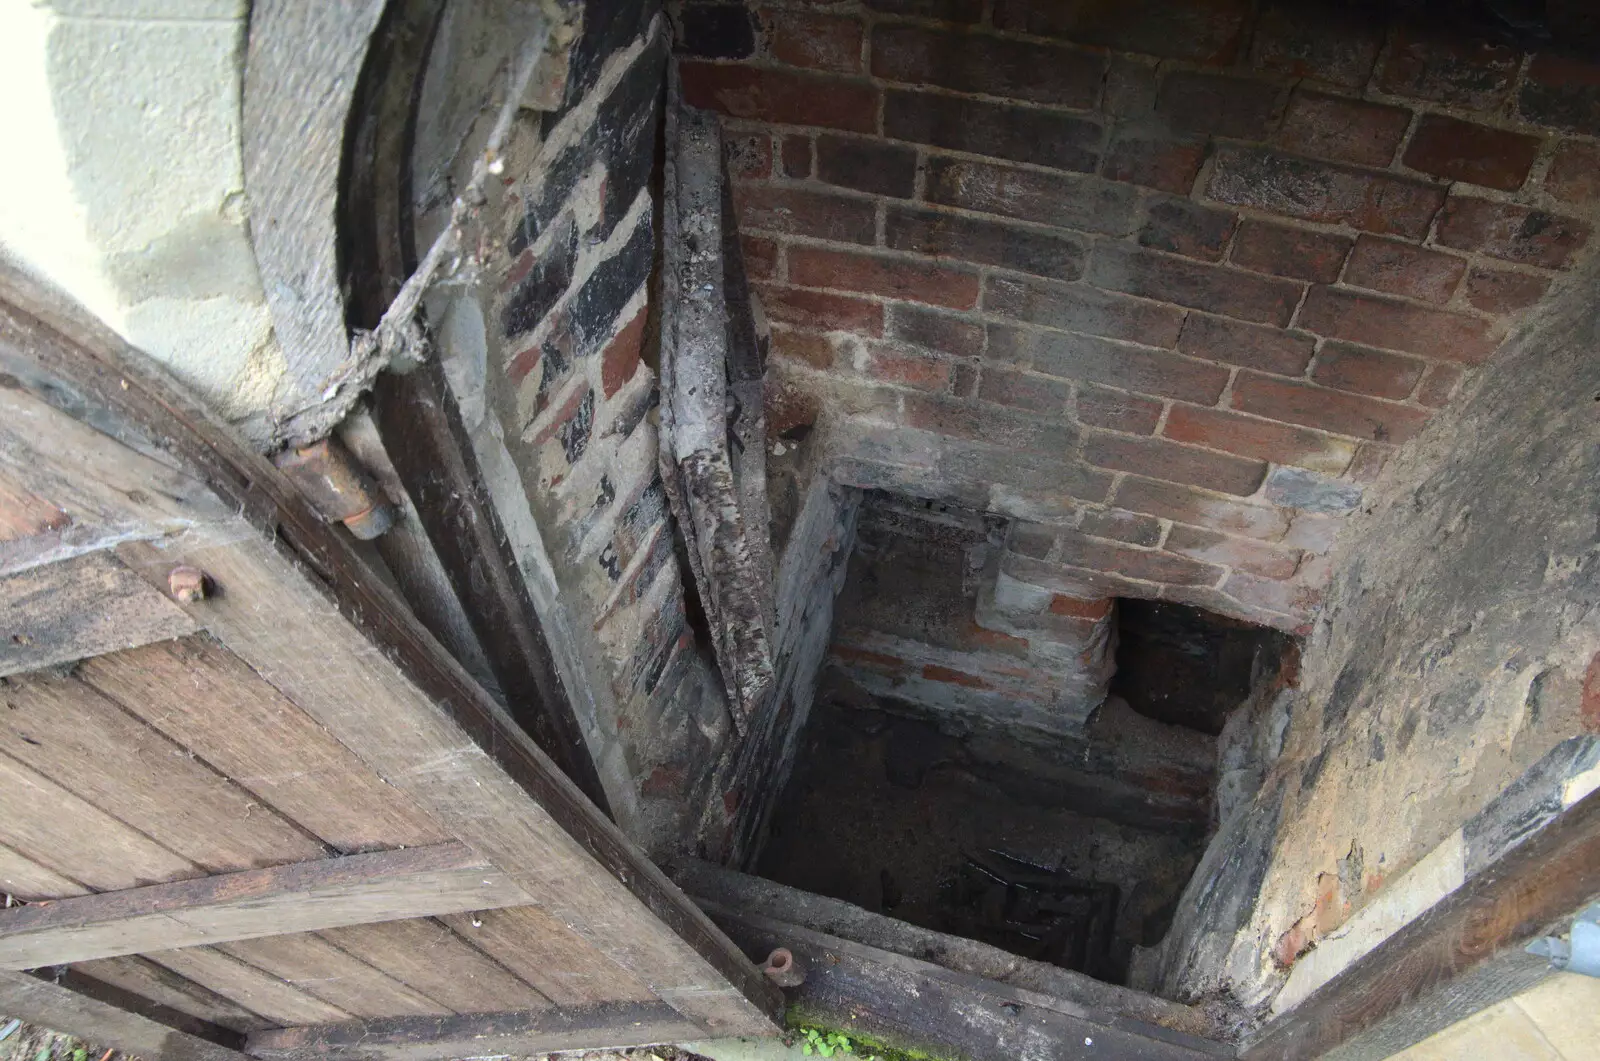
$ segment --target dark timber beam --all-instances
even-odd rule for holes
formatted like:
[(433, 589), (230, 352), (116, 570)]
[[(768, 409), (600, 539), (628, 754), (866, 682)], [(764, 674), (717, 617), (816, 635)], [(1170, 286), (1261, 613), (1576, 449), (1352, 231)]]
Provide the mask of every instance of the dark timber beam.
[(0, 971), (0, 1012), (140, 1057), (162, 1061), (245, 1061), (238, 1049), (242, 1036), (177, 1013), (93, 980), (65, 973), (59, 981), (15, 971)]

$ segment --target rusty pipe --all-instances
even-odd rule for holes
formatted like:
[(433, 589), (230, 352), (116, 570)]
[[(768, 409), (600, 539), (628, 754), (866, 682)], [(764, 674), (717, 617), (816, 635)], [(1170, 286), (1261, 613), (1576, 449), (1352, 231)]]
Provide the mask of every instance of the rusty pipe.
[(806, 971), (802, 962), (788, 949), (780, 947), (773, 950), (768, 957), (762, 971), (767, 978), (779, 987), (792, 988), (800, 986), (806, 980)]
[(331, 436), (306, 446), (288, 449), (275, 456), (274, 463), (326, 520), (342, 522), (358, 539), (372, 540), (391, 528), (395, 519), (394, 508), (341, 443)]

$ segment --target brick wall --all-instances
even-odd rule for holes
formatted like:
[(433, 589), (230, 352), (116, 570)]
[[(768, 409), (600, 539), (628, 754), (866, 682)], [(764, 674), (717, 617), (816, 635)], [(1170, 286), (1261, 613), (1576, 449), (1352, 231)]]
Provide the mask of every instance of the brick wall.
[(689, 100), (727, 115), (744, 247), (773, 331), (773, 422), (827, 413), (857, 428), (837, 431), (835, 478), (1009, 514), (1020, 521), (1004, 563), (1025, 584), (1089, 601), (1109, 594), (1175, 600), (1288, 630), (1305, 631), (1329, 577), (1326, 550), (1366, 486), (1587, 248), (1600, 182), (1600, 68), (1402, 25), (1379, 25), (1346, 8), (1232, 0), (1050, 3), (1044, 0), (840, 0), (834, 3), (681, 4), (673, 9)]

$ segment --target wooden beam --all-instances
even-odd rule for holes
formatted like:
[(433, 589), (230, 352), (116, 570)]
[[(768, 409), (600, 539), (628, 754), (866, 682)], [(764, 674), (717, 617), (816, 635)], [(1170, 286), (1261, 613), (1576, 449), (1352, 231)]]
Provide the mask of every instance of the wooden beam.
[(434, 1061), (443, 1057), (524, 1056), (575, 1049), (617, 1048), (692, 1041), (700, 1031), (663, 1002), (648, 1003), (613, 1003), (539, 1011), (460, 1015), (441, 1018), (398, 1018), (367, 1020), (333, 1025), (284, 1028), (253, 1033), (244, 1047), (249, 1056), (275, 1061), (314, 1061), (318, 1059), (364, 1061)]
[(246, 1055), (238, 1051), (242, 1036), (136, 998), (117, 989), (68, 973), (60, 982), (20, 972), (0, 971), (0, 1012), (139, 1057), (164, 1061), (244, 1061)]
[(117, 956), (399, 919), (421, 917), (526, 904), (530, 897), (504, 874), (462, 844), (450, 843), (431, 847), (370, 853), (199, 878), (29, 905), (0, 912), (0, 969), (27, 969)]
[(1310, 1061), (1393, 1020), (1403, 1020), (1408, 1009), (1450, 994), (1453, 987), (1495, 963), (1527, 966), (1519, 952), (1530, 939), (1556, 928), (1600, 895), (1600, 792), (1591, 793), (1345, 970), (1289, 1012), (1269, 1023), (1241, 1054), (1242, 1061)]

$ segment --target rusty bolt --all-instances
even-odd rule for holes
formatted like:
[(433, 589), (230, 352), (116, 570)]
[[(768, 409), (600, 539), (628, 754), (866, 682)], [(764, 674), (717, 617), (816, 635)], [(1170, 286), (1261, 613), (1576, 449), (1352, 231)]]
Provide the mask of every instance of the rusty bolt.
[(779, 947), (771, 952), (762, 970), (765, 976), (776, 985), (787, 988), (797, 987), (804, 983), (806, 976), (805, 968), (789, 949)]
[(181, 565), (172, 569), (169, 575), (169, 588), (173, 598), (182, 603), (193, 603), (204, 599), (206, 595), (207, 583), (206, 575), (200, 569), (185, 565)]

